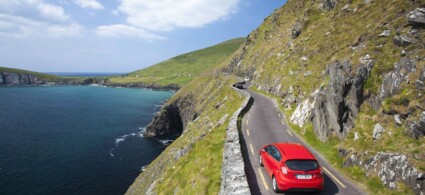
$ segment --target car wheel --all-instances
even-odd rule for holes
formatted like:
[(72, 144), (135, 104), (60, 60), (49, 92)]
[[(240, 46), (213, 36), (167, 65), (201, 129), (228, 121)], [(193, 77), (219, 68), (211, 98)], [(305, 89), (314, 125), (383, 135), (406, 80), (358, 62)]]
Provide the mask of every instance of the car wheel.
[(280, 192), (279, 188), (277, 184), (276, 178), (273, 176), (272, 179), (272, 185), (273, 189), (276, 193)]
[(262, 166), (263, 166), (262, 157), (260, 153), (259, 160), (259, 165)]

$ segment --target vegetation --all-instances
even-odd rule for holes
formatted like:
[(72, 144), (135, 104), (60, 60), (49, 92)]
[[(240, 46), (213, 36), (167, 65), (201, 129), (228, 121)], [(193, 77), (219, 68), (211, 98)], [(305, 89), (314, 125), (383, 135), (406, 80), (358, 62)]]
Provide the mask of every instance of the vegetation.
[[(364, 93), (372, 97), (379, 95), (384, 75), (393, 69), (395, 64), (402, 59), (401, 51), (406, 50), (412, 56), (425, 56), (425, 50), (410, 46), (403, 48), (397, 46), (392, 42), (395, 35), (409, 31), (405, 15), (416, 7), (423, 7), (425, 1), (374, 1), (368, 4), (363, 0), (340, 0), (335, 8), (329, 11), (323, 11), (319, 5), (324, 1), (307, 1), (289, 0), (284, 6), (265, 19), (264, 23), (251, 33), (247, 39), (248, 44), (236, 51), (234, 55), (215, 67), (210, 73), (217, 69), (226, 69), (232, 62), (230, 58), (239, 56), (244, 52), (244, 57), (232, 71), (238, 75), (249, 75), (253, 80), (257, 91), (278, 99), (281, 104), (283, 96), (293, 89), (293, 96), (307, 98), (317, 89), (329, 85), (329, 78), (326, 74), (327, 66), (336, 61), (350, 61), (353, 75), (356, 71), (361, 57), (369, 55), (375, 62), (371, 75), (364, 86)], [(342, 148), (355, 152), (374, 155), (378, 152), (395, 152), (407, 155), (410, 162), (423, 171), (425, 170), (425, 161), (416, 159), (412, 157), (425, 151), (424, 138), (416, 140), (405, 134), (405, 122), (416, 120), (419, 113), (415, 106), (424, 104), (425, 97), (421, 91), (416, 90), (414, 82), (403, 82), (401, 92), (384, 100), (380, 109), (375, 110), (370, 102), (364, 102), (360, 108), (354, 129), (351, 129), (346, 138), (331, 137), (325, 142), (319, 141), (314, 133), (312, 124), (308, 123), (302, 128), (287, 121), (290, 126), (298, 135), (322, 154), (331, 164), (348, 177), (360, 183), (365, 190), (371, 194), (412, 194), (411, 190), (403, 184), (397, 184), (398, 188), (394, 190), (388, 190), (376, 176), (367, 176), (360, 166), (343, 167), (343, 158), (338, 156), (338, 148)], [(223, 144), (222, 140), (211, 140), (224, 138), (224, 131), (221, 136), (217, 135), (225, 129), (215, 128), (208, 134), (195, 143), (191, 152), (176, 162), (171, 159), (160, 179), (157, 189), (158, 194), (167, 194), (175, 192), (179, 194), (192, 194), (196, 192), (205, 194), (216, 193), (219, 185), (217, 178), (220, 171), (219, 167), (220, 159), (214, 164), (209, 156), (214, 154), (222, 157), (216, 144)], [(197, 100), (192, 103), (199, 107), (204, 107), (200, 119), (192, 122), (187, 127), (188, 131), (167, 149), (165, 153), (154, 164), (173, 156), (175, 151), (192, 143), (188, 136), (198, 137), (208, 129), (208, 124), (214, 121), (227, 112), (229, 115), (242, 100), (225, 86), (232, 81), (222, 76), (215, 78), (211, 76), (194, 80), (181, 89), (175, 98), (194, 94)], [(391, 111), (411, 114), (408, 120), (404, 120), (401, 126), (395, 126), (393, 116), (385, 114)], [(211, 101), (219, 101), (225, 94), (230, 99), (219, 115), (211, 106)], [(372, 140), (373, 128), (376, 123), (380, 123), (386, 130), (379, 140)], [(417, 63), (417, 72), (409, 77), (410, 81), (416, 81), (425, 64), (422, 60)], [(291, 32), (292, 26), (300, 22), (302, 33), (296, 38), (292, 38)], [(289, 119), (298, 103), (291, 103), (288, 108), (281, 108)], [(218, 172), (216, 173), (208, 172), (213, 179), (209, 180), (205, 178), (207, 164)], [(210, 92), (211, 88), (202, 88), (212, 83), (223, 92)], [(390, 36), (378, 36), (385, 30), (390, 30)], [(354, 133), (358, 133), (360, 139), (354, 141)], [(422, 29), (419, 36), (425, 37)], [(308, 72), (312, 72), (308, 77), (304, 74)], [(204, 151), (199, 149), (203, 147), (208, 148)], [(203, 151), (210, 155), (202, 155)]]
[(180, 87), (189, 82), (196, 77), (207, 71), (227, 58), (236, 51), (245, 40), (245, 38), (237, 38), (206, 48), (192, 52), (180, 55), (160, 63), (138, 71), (133, 72), (123, 76), (113, 77), (109, 79), (109, 82), (115, 84), (139, 84), (141, 83), (154, 85), (156, 84), (162, 86), (176, 85)]
[[(243, 98), (235, 91), (230, 86), (237, 81), (237, 77), (227, 76), (218, 73), (215, 75), (210, 75), (203, 77), (197, 77), (178, 91), (168, 102), (172, 102), (184, 97), (190, 96), (192, 105), (195, 105), (194, 112), (201, 113), (198, 118), (189, 122), (186, 127), (183, 134), (176, 140), (154, 161), (148, 166), (147, 170), (140, 175), (133, 185), (136, 185), (136, 193), (144, 194), (152, 182), (160, 178), (156, 184), (155, 191), (158, 194), (218, 194), (221, 181), (221, 173), (224, 143), (226, 132), (226, 128), (230, 118), (231, 114), (237, 110), (241, 103)], [(190, 148), (188, 153), (177, 160), (174, 157), (177, 151), (184, 148)], [(218, 126), (218, 121), (223, 118), (228, 113), (227, 119), (222, 125)], [(160, 177), (151, 178), (151, 175), (158, 171), (160, 166)]]

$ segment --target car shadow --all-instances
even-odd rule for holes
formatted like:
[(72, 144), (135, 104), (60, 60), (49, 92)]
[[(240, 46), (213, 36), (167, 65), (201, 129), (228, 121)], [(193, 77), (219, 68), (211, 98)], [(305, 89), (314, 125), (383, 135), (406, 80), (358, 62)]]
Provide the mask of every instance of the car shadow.
[(323, 191), (319, 192), (286, 192), (282, 194), (289, 195), (298, 195), (302, 194), (309, 195), (322, 195), (337, 194), (339, 191), (338, 186), (331, 180), (327, 174), (324, 174), (325, 185)]
[(243, 158), (245, 166), (245, 172), (247, 177), (247, 181), (250, 189), (251, 194), (261, 194), (261, 192), (255, 172), (252, 164), (249, 158), (249, 156), (245, 140), (243, 136), (240, 136), (240, 141), (242, 153)]

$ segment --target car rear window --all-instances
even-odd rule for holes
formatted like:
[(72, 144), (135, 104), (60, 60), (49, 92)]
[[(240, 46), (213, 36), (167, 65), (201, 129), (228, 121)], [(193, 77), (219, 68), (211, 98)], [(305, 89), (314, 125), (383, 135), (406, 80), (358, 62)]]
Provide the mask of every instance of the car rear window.
[(289, 160), (285, 162), (286, 165), (289, 169), (294, 170), (306, 171), (311, 170), (315, 170), (320, 167), (319, 166), (318, 162), (314, 160)]

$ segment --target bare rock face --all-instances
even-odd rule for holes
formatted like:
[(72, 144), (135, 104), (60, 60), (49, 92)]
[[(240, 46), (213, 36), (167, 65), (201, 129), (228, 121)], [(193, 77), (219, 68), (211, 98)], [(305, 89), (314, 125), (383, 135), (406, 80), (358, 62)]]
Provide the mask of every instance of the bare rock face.
[(344, 163), (344, 166), (360, 166), (364, 170), (368, 176), (377, 175), (380, 177), (382, 183), (386, 186), (392, 189), (397, 189), (397, 182), (403, 182), (413, 190), (415, 194), (423, 194), (425, 190), (425, 173), (421, 172), (411, 165), (408, 160), (408, 157), (405, 155), (394, 153), (379, 152), (371, 158), (363, 157), (366, 155), (358, 154), (346, 154), (347, 157)]
[(151, 123), (146, 127), (146, 131), (142, 134), (147, 137), (152, 137), (166, 135), (176, 133), (181, 133), (183, 129), (183, 127), (182, 120), (180, 116), (179, 109), (175, 104), (165, 105), (158, 113), (156, 113)]
[(408, 74), (409, 74), (415, 71), (416, 67), (416, 62), (407, 57), (403, 57), (400, 62), (395, 64), (394, 70), (388, 73), (384, 76), (383, 83), (381, 87), (381, 92), (379, 96), (381, 100), (385, 98), (395, 94), (396, 93), (398, 93), (401, 87), (401, 83), (407, 80)]
[(418, 120), (419, 121), (411, 122), (407, 123), (407, 134), (413, 138), (418, 139), (424, 136), (425, 136), (425, 112), (424, 110)]
[(346, 133), (353, 127), (355, 118), (357, 117), (359, 108), (364, 101), (363, 92), (363, 86), (370, 74), (372, 68), (374, 64), (368, 55), (360, 59), (361, 64), (358, 68), (355, 77), (351, 73), (351, 64), (347, 61), (341, 62), (337, 62), (328, 66), (327, 74), (331, 77), (328, 85), (325, 89), (318, 92), (315, 98), (316, 102), (314, 107), (312, 110), (312, 118), (311, 118), (316, 136), (324, 142), (330, 134), (336, 134), (341, 138), (345, 137)]
[(38, 79), (34, 75), (26, 74), (14, 73), (4, 72), (0, 72), (0, 85), (31, 85), (38, 84)]

